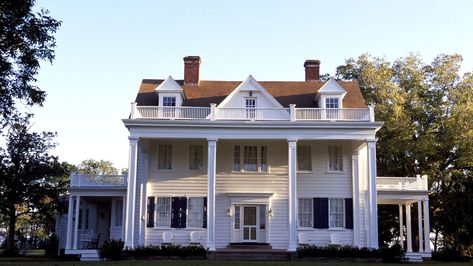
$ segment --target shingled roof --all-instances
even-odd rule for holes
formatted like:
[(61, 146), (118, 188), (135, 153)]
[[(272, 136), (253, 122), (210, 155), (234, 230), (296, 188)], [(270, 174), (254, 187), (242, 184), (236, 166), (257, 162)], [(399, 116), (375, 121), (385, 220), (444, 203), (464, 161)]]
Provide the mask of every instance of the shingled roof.
[[(296, 107), (304, 108), (318, 107), (315, 98), (318, 90), (322, 87), (325, 82), (321, 81), (261, 81), (260, 83), (282, 106), (289, 107), (289, 104), (296, 104)], [(225, 99), (242, 81), (228, 81), (206, 80), (200, 80), (198, 85), (184, 85), (183, 80), (176, 80), (177, 83), (182, 86), (186, 97), (183, 106), (194, 106), (209, 107), (210, 103), (216, 103), (217, 105)], [(136, 101), (139, 106), (156, 106), (158, 102), (158, 97), (154, 89), (165, 80), (161, 79), (143, 79), (137, 96)], [(366, 104), (359, 88), (358, 82), (354, 81), (346, 82), (338, 82), (347, 92), (343, 100), (343, 108), (365, 108)]]

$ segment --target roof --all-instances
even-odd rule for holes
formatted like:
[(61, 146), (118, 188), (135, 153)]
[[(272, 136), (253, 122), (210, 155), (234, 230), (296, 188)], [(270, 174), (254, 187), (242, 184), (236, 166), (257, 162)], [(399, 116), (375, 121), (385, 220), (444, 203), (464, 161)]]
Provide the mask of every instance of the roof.
[[(318, 107), (314, 99), (318, 90), (324, 85), (325, 81), (258, 81), (279, 103), (285, 107), (289, 107), (289, 104), (296, 104), (296, 107)], [(183, 85), (183, 80), (175, 80), (183, 88), (186, 99), (183, 104), (185, 106), (198, 106), (207, 107), (212, 103), (220, 104), (230, 93), (242, 83), (242, 81), (228, 81), (206, 80), (201, 80), (198, 85)], [(159, 98), (155, 92), (156, 87), (164, 81), (163, 79), (143, 79), (136, 99), (137, 104), (143, 106), (156, 106)], [(343, 100), (343, 108), (365, 108), (366, 104), (361, 92), (357, 81), (337, 81), (347, 92)]]

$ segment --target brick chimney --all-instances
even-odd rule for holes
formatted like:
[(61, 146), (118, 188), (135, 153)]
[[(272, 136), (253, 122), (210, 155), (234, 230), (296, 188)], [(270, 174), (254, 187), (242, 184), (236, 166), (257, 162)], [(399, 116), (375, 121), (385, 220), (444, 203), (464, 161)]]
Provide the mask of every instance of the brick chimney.
[(318, 60), (306, 60), (304, 64), (305, 70), (305, 81), (318, 81), (320, 78), (320, 70), (319, 72), (320, 65), (320, 61)]
[(199, 79), (199, 71), (201, 60), (199, 56), (187, 56), (183, 58), (184, 62), (184, 85), (198, 85)]

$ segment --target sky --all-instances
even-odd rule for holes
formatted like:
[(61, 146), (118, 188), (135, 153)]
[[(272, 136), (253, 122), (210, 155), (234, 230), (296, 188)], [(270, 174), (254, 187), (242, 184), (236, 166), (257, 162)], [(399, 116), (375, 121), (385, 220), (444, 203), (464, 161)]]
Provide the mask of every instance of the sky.
[(420, 54), (426, 62), (430, 62), (439, 54), (461, 54), (464, 58), (462, 72), (473, 71), (473, 1), (419, 1), (404, 0), (390, 1), (365, 0), (351, 1), (216, 1), (157, 1), (85, 0), (77, 1), (37, 0), (36, 7), (48, 9), (53, 17), (63, 22), (55, 36), (57, 44), (53, 65), (44, 62), (37, 77), (39, 87), (48, 93), (44, 106), (30, 109), (35, 115), (33, 130), (57, 131), (57, 147), (53, 153), (63, 161), (76, 164), (88, 158), (110, 160), (118, 168), (128, 167), (128, 132), (121, 120), (128, 116), (142, 78), (165, 78), (170, 75), (177, 79), (183, 79), (183, 56), (198, 55), (202, 58), (200, 79), (243, 80), (250, 74), (258, 80), (304, 80), (303, 62), (307, 59), (320, 59), (322, 73), (335, 74), (335, 68), (344, 63), (347, 58), (355, 58), (364, 53), (382, 57), (392, 61), (412, 53)]

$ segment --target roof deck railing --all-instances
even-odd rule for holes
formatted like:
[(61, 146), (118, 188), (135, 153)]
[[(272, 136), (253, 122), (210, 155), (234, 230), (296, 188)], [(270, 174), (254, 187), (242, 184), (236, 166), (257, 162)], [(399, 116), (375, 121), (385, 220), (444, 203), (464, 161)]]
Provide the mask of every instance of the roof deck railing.
[(145, 119), (168, 120), (232, 120), (255, 121), (353, 121), (357, 121), (374, 122), (374, 107), (370, 106), (367, 108), (296, 108), (295, 105), (290, 105), (290, 108), (220, 108), (213, 104), (209, 107), (195, 107), (183, 106), (179, 107), (145, 106), (137, 106), (135, 102), (131, 104), (131, 119)]
[(70, 177), (70, 187), (121, 187), (127, 185), (127, 175), (94, 175), (84, 174), (72, 173)]
[(380, 190), (428, 190), (428, 180), (427, 176), (421, 176), (419, 175), (415, 177), (377, 177), (376, 182), (377, 180), (377, 189)]

